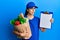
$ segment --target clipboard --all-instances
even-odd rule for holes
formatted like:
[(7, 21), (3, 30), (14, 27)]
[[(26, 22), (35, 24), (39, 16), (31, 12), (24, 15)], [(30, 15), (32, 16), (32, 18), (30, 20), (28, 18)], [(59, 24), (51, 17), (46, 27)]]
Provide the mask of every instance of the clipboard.
[(40, 27), (44, 28), (51, 29), (51, 24), (50, 19), (52, 18), (53, 14), (53, 12), (49, 12), (48, 14), (44, 14), (44, 12), (41, 12), (40, 23)]

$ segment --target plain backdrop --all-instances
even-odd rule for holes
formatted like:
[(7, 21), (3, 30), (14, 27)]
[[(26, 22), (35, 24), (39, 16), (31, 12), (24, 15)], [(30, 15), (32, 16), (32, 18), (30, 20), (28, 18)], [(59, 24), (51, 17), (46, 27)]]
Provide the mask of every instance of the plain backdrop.
[(46, 32), (41, 32), (41, 30), (39, 30), (39, 40), (60, 40), (60, 0), (0, 0), (0, 40), (18, 40), (18, 37), (17, 39), (16, 34), (15, 36), (12, 32), (14, 28), (13, 27), (10, 23), (10, 19), (11, 20), (17, 17), (20, 13), (21, 12), (25, 13), (26, 7), (26, 5), (27, 3), (32, 1), (33, 2), (38, 6), (38, 10), (37, 8), (36, 11), (34, 15), (38, 17), (40, 17), (40, 12), (43, 11), (53, 12), (54, 23), (52, 25), (52, 29), (47, 29)]

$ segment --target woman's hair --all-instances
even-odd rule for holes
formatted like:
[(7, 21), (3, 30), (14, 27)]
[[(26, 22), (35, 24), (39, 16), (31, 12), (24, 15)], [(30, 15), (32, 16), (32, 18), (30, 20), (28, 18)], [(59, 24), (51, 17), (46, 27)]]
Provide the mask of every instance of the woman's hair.
[(27, 16), (28, 12), (27, 11), (28, 8), (26, 8), (25, 15), (23, 16)]

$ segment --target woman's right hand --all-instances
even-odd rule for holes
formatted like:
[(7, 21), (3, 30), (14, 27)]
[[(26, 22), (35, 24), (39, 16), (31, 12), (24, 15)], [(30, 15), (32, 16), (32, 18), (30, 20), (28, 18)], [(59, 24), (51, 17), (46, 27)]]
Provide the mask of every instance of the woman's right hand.
[(14, 30), (13, 33), (19, 36), (20, 36), (20, 33), (18, 31)]
[(12, 32), (18, 36), (24, 37), (26, 35), (23, 33), (21, 33), (15, 30)]

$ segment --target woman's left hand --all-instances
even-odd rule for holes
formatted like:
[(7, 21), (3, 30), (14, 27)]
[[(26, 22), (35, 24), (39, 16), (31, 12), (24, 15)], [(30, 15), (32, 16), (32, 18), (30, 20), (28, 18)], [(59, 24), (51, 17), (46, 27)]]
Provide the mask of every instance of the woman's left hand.
[(54, 21), (53, 17), (52, 19), (51, 17), (50, 22), (53, 23)]

